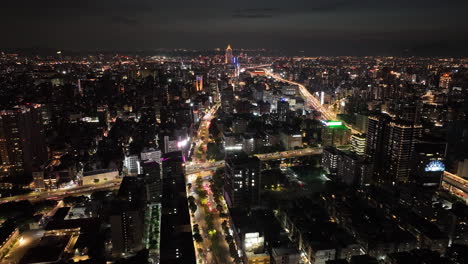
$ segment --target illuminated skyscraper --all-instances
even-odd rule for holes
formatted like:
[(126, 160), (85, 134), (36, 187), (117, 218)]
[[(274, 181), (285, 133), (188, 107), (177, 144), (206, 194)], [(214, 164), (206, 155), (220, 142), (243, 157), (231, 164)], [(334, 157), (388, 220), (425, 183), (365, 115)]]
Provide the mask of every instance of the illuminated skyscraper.
[(199, 91), (203, 91), (203, 76), (200, 75), (199, 77), (197, 74), (195, 82), (195, 87), (197, 92)]
[(17, 107), (11, 110), (0, 111), (0, 176), (13, 175), (17, 175), (23, 173), (31, 173), (33, 166), (41, 166), (47, 159), (47, 151), (45, 141), (40, 105), (25, 106)]
[(228, 45), (225, 52), (225, 64), (229, 64), (233, 63), (233, 56), (232, 49), (230, 45)]
[(440, 77), (439, 86), (444, 93), (448, 93), (449, 89), (449, 86), (451, 82), (452, 77), (448, 74), (444, 74)]

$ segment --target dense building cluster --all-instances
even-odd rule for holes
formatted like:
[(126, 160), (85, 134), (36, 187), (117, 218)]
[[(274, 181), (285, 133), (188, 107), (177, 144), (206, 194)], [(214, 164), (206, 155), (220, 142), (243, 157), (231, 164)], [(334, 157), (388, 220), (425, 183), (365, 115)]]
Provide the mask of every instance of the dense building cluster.
[(383, 263), (468, 263), (468, 59), (454, 59), (375, 57), (282, 57), (260, 50), (236, 50), (229, 45), (225, 50), (195, 53), (187, 50), (165, 51), (165, 56), (99, 54), (87, 55), (69, 55), (65, 52), (47, 55), (0, 54), (0, 260), (9, 263), (214, 263), (284, 264)]

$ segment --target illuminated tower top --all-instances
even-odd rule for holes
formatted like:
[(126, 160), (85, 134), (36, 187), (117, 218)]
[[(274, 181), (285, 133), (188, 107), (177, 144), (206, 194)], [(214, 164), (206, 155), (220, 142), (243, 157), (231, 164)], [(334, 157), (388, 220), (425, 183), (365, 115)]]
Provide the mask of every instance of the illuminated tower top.
[(233, 56), (232, 49), (230, 45), (231, 44), (229, 44), (226, 49), (225, 54), (225, 64), (228, 64), (233, 63)]

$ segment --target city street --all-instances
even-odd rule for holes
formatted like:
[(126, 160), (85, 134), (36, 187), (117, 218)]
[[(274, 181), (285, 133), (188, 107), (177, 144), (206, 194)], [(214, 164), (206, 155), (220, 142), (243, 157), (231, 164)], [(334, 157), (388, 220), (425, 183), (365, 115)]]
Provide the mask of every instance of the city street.
[[(207, 194), (206, 203), (208, 210), (206, 211), (202, 205), (201, 200), (195, 191), (196, 185), (196, 179), (200, 177), (206, 178), (212, 176), (212, 172), (206, 176), (203, 177), (201, 173), (187, 175), (188, 182), (192, 184), (192, 187), (188, 194), (194, 197), (198, 208), (191, 218), (192, 222), (192, 226), (197, 223), (200, 229), (200, 233), (203, 238), (203, 242), (201, 243), (194, 242), (197, 253), (198, 254), (198, 249), (201, 249), (203, 253), (197, 257), (198, 259), (203, 261), (200, 263), (205, 263), (209, 264), (216, 263), (232, 263), (229, 251), (229, 246), (225, 240), (222, 227), (222, 222), (225, 220), (219, 216), (219, 213), (216, 208), (212, 191), (210, 189), (210, 182), (204, 179), (202, 185)], [(206, 220), (208, 213), (213, 217), (213, 230), (209, 230)], [(218, 236), (217, 239), (212, 239), (213, 236)], [(205, 172), (203, 175), (207, 175)]]
[[(216, 103), (205, 115), (202, 119), (200, 123), (199, 128), (197, 132), (197, 137), (193, 140), (196, 144), (194, 148), (194, 154), (192, 157), (192, 163), (197, 163), (197, 162), (206, 160), (206, 146), (209, 142), (209, 128), (211, 124), (211, 121), (214, 117), (216, 112), (219, 108), (221, 104), (220, 103)], [(197, 158), (197, 154), (196, 153), (201, 147), (202, 151), (201, 158)]]
[[(191, 162), (186, 165), (186, 182), (193, 186), (188, 191), (188, 196), (194, 196), (198, 208), (191, 218), (192, 225), (199, 224), (200, 232), (203, 238), (203, 243), (198, 243), (194, 241), (195, 245), (197, 258), (200, 263), (212, 264), (213, 263), (233, 263), (229, 253), (229, 246), (224, 238), (222, 226), (223, 219), (220, 218), (214, 200), (212, 191), (210, 189), (210, 183), (206, 179), (212, 176), (217, 168), (224, 166), (224, 161), (212, 162), (203, 162), (206, 158), (206, 145), (209, 141), (209, 128), (211, 121), (214, 117), (216, 112), (221, 105), (218, 103), (211, 108), (203, 118), (200, 124), (197, 132), (197, 136), (194, 140), (195, 144), (194, 153), (202, 147), (203, 151), (200, 159), (194, 154)], [(206, 212), (200, 198), (195, 191), (196, 185), (196, 179), (200, 177), (204, 178), (202, 185), (207, 194), (206, 201), (208, 212)], [(213, 217), (213, 226), (214, 230), (208, 230), (208, 225), (206, 221), (207, 213)], [(211, 239), (217, 235), (217, 239)], [(201, 254), (197, 250), (201, 249)]]

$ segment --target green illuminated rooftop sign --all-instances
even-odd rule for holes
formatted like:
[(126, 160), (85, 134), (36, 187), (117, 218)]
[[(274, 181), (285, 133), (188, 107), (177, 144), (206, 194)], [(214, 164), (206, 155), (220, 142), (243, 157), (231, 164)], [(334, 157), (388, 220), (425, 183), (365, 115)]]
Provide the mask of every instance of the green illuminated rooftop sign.
[(340, 121), (328, 121), (324, 124), (327, 126), (332, 127), (338, 126), (342, 126), (344, 124)]

